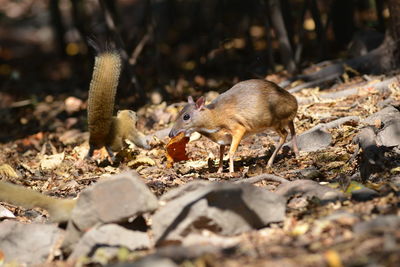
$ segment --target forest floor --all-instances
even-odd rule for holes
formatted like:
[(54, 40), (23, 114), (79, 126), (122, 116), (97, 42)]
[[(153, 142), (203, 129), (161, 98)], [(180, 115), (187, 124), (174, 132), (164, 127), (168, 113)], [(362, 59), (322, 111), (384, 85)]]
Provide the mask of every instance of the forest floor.
[[(5, 108), (3, 114), (17, 114), (18, 118), (12, 117), (22, 127), (32, 120), (45, 124), (51, 122), (53, 128), (0, 144), (0, 174), (3, 179), (57, 197), (76, 197), (79, 193), (102, 177), (118, 173), (128, 169), (136, 170), (150, 190), (158, 197), (174, 188), (195, 180), (210, 181), (236, 181), (265, 173), (275, 174), (290, 181), (309, 179), (344, 193), (346, 200), (323, 203), (314, 197), (291, 196), (287, 203), (285, 220), (260, 229), (256, 229), (231, 237), (227, 237), (205, 231), (199, 232), (207, 237), (198, 242), (225, 248), (175, 262), (183, 266), (391, 266), (396, 266), (400, 260), (400, 220), (388, 222), (390, 215), (400, 216), (399, 204), (400, 184), (400, 154), (397, 148), (384, 153), (386, 161), (379, 171), (372, 173), (366, 181), (362, 181), (359, 173), (360, 153), (355, 137), (366, 124), (361, 121), (389, 105), (400, 109), (400, 87), (398, 79), (383, 92), (375, 89), (373, 85), (387, 77), (370, 77), (368, 82), (361, 77), (346, 79), (323, 90), (315, 89), (305, 89), (294, 94), (299, 99), (309, 99), (300, 104), (295, 126), (299, 135), (315, 126), (349, 116), (356, 116), (361, 120), (350, 120), (339, 126), (327, 130), (333, 137), (329, 145), (310, 152), (300, 151), (300, 157), (295, 158), (290, 149), (285, 149), (278, 155), (272, 168), (266, 169), (266, 163), (273, 150), (277, 137), (275, 133), (268, 132), (252, 136), (242, 141), (235, 158), (236, 173), (232, 174), (227, 173), (228, 166), (225, 159), (223, 174), (217, 174), (215, 161), (218, 156), (218, 146), (206, 138), (195, 134), (186, 147), (189, 161), (175, 163), (173, 168), (166, 168), (165, 146), (169, 138), (152, 138), (152, 150), (142, 150), (131, 145), (117, 156), (117, 160), (113, 165), (104, 158), (105, 152), (97, 151), (94, 163), (82, 160), (88, 149), (87, 139), (89, 135), (85, 131), (85, 99), (63, 97), (59, 99), (50, 97), (36, 103)], [(170, 127), (181, 108), (180, 104), (168, 105), (164, 102), (156, 105), (148, 105), (137, 111), (139, 118), (138, 127), (147, 134)], [(46, 223), (46, 212), (39, 209), (31, 211), (5, 203), (0, 203), (16, 216), (15, 221)], [(357, 87), (363, 88), (352, 94), (338, 98), (323, 98), (322, 95)], [(280, 184), (276, 182), (263, 180), (253, 184), (273, 193)], [(132, 252), (126, 259), (138, 259), (155, 252), (157, 248), (153, 248)], [(363, 188), (372, 189), (366, 199), (356, 199), (352, 193)], [(48, 264), (68, 265), (59, 256)], [(377, 119), (373, 125), (379, 130), (385, 125)], [(207, 101), (214, 97), (218, 93), (207, 93)], [(119, 258), (111, 258), (108, 263), (118, 262)], [(100, 264), (93, 257), (89, 262)], [(276, 80), (280, 77), (270, 76)], [(376, 224), (366, 224), (372, 221)]]

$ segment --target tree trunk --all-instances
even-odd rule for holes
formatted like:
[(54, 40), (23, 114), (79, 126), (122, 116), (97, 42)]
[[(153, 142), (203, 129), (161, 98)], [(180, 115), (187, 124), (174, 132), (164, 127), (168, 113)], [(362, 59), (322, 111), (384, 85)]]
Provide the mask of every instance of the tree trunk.
[(268, 4), (272, 23), (277, 35), (280, 45), (280, 52), (282, 61), (288, 71), (292, 73), (296, 71), (296, 66), (294, 61), (292, 49), (289, 40), (283, 19), (280, 5), (279, 0), (268, 0)]
[(392, 53), (393, 54), (389, 55), (391, 60), (391, 69), (395, 69), (400, 67), (400, 1), (396, 0), (388, 0), (387, 3), (389, 8), (390, 14), (390, 22), (389, 29), (387, 33), (392, 40), (387, 41), (391, 41), (392, 49)]

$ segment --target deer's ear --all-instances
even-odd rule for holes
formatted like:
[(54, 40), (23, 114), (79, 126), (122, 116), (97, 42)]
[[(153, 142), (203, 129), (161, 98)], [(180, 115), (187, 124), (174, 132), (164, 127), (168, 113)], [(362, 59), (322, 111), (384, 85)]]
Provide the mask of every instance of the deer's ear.
[(190, 104), (194, 104), (194, 101), (191, 95), (190, 97), (189, 95), (188, 100), (189, 105)]
[(203, 96), (201, 96), (196, 102), (196, 109), (200, 110), (204, 108), (205, 104), (205, 100)]

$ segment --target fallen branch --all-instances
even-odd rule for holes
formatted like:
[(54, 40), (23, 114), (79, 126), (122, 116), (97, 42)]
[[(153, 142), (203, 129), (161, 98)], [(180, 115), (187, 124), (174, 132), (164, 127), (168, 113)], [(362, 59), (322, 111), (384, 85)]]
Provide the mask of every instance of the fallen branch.
[[(335, 79), (336, 78), (343, 74), (344, 70), (343, 63), (335, 63), (324, 68), (319, 71), (306, 75), (298, 75), (280, 83), (279, 85), (282, 87), (286, 87), (291, 83), (297, 80), (302, 80), (306, 82), (314, 82), (318, 81), (320, 82), (324, 82)], [(291, 89), (295, 89), (297, 87), (295, 87)], [(298, 87), (302, 86), (303, 85), (299, 85)]]
[(288, 90), (290, 93), (294, 93), (300, 91), (305, 88), (311, 88), (316, 87), (324, 83), (337, 79), (340, 75), (339, 73), (333, 73), (331, 74), (326, 76), (320, 79), (304, 83), (292, 88)]
[[(334, 99), (345, 98), (352, 95), (358, 95), (363, 91), (367, 91), (372, 89), (381, 92), (386, 92), (390, 90), (389, 86), (394, 83), (399, 83), (400, 75), (396, 76), (392, 77), (379, 82), (372, 82), (359, 86), (340, 91), (322, 94), (321, 94), (317, 96), (321, 99)], [(315, 98), (313, 97), (308, 97), (306, 98), (297, 98), (299, 104), (307, 104), (315, 102)]]
[(267, 180), (281, 183), (281, 184), (289, 182), (289, 181), (281, 177), (271, 174), (261, 174), (247, 179), (243, 179), (235, 181), (234, 183), (238, 184), (245, 183), (253, 184), (259, 182), (263, 180)]

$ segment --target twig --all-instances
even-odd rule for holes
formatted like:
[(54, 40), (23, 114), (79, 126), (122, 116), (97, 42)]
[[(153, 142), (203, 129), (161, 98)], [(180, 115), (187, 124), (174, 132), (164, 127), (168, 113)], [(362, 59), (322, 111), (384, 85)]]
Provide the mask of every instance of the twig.
[(150, 40), (153, 33), (153, 27), (149, 25), (147, 33), (143, 36), (143, 37), (132, 53), (130, 60), (129, 58), (129, 62), (132, 66), (136, 65), (137, 61), (137, 60), (143, 49), (149, 40)]
[(259, 182), (263, 180), (267, 180), (282, 183), (286, 183), (289, 181), (281, 177), (271, 174), (267, 174), (263, 173), (265, 174), (258, 175), (247, 179), (235, 181), (234, 183), (238, 183), (238, 184), (242, 183), (246, 183), (253, 184)]

